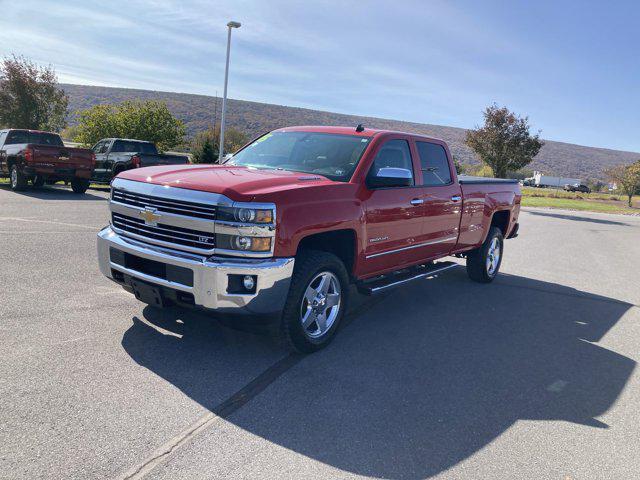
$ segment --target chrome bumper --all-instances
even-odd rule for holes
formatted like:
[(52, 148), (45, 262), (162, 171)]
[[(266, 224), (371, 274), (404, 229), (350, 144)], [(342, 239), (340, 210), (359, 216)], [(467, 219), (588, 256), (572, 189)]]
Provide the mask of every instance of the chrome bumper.
[[(198, 255), (150, 245), (117, 234), (109, 226), (98, 232), (97, 244), (99, 264), (102, 273), (114, 281), (112, 269), (130, 276), (153, 284), (193, 295), (195, 305), (225, 313), (265, 314), (278, 312), (283, 309), (288, 292), (294, 265), (294, 258), (248, 259), (244, 258), (204, 257)], [(111, 261), (110, 251), (112, 247), (117, 250), (150, 260), (193, 270), (193, 286), (186, 285), (149, 275), (126, 267)], [(229, 274), (240, 275), (257, 275), (256, 292), (251, 294), (231, 294), (227, 292)]]

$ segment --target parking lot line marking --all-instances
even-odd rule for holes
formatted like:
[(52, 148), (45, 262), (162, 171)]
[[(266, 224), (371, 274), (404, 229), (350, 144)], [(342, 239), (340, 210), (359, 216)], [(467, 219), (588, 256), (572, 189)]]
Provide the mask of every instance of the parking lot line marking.
[[(205, 414), (183, 431), (169, 440), (159, 447), (145, 460), (118, 477), (119, 480), (137, 480), (142, 479), (155, 468), (169, 458), (170, 455), (180, 447), (217, 422), (225, 419), (237, 411), (263, 391), (285, 373), (304, 359), (305, 355), (292, 353), (273, 364), (234, 394), (211, 411)], [(352, 323), (355, 319), (381, 302), (387, 296), (383, 294), (357, 307), (344, 317), (342, 329)]]
[(6, 220), (11, 221), (17, 221), (37, 223), (42, 223), (60, 225), (90, 229), (93, 231), (96, 231), (96, 227), (87, 225), (70, 223), (54, 221), (46, 220), (41, 220), (25, 218), (13, 217), (0, 217), (0, 221)]
[(301, 360), (305, 356), (291, 353), (268, 368), (237, 392), (211, 411), (202, 416), (193, 424), (155, 450), (149, 458), (141, 464), (131, 469), (119, 478), (123, 480), (137, 480), (143, 478), (178, 448), (200, 433), (220, 420), (227, 418), (264, 390), (278, 378)]
[(551, 384), (547, 387), (547, 391), (558, 393), (562, 391), (566, 386), (569, 382), (562, 380), (557, 380)]

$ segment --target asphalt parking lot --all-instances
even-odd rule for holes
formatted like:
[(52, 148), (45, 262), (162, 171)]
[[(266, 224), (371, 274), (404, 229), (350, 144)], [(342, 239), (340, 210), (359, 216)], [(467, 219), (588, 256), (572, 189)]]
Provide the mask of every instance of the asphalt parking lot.
[(0, 185), (0, 326), (3, 336), (0, 372), (0, 478), (268, 478), (505, 479), (615, 479), (640, 477), (640, 310), (640, 218), (532, 209), (521, 213), (521, 237), (507, 242), (501, 276), (491, 286), (471, 283), (462, 268), (435, 280), (423, 281), (374, 299), (358, 299), (342, 332), (327, 350), (307, 357), (289, 356), (270, 337), (231, 329), (204, 315), (175, 310), (160, 312), (146, 307), (98, 273), (95, 250), (95, 233), (107, 223), (106, 192), (90, 191), (81, 197), (61, 188), (15, 193)]

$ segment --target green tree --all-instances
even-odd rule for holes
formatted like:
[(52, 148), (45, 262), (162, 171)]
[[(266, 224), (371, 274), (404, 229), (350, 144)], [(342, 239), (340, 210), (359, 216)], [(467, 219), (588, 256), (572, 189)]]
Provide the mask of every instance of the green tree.
[[(219, 153), (219, 129), (210, 128), (197, 133), (191, 143), (191, 148), (194, 163), (216, 163)], [(247, 143), (248, 139), (246, 135), (242, 132), (232, 128), (225, 129), (225, 152), (231, 153), (236, 151)], [(210, 148), (206, 145), (210, 145), (213, 153), (213, 157), (210, 162), (208, 155), (205, 151), (205, 147)]]
[(58, 87), (57, 77), (52, 66), (40, 67), (23, 57), (14, 55), (10, 58), (4, 58), (0, 64), (0, 126), (19, 128), (58, 131), (65, 127), (68, 99), (63, 90)]
[(627, 196), (629, 208), (632, 207), (632, 198), (635, 193), (640, 190), (640, 159), (631, 165), (619, 165), (606, 170), (606, 173), (611, 180), (616, 183), (618, 188), (623, 194)]
[(165, 150), (180, 144), (183, 140), (185, 132), (185, 127), (182, 121), (173, 116), (164, 102), (158, 101), (142, 101), (134, 100), (115, 105), (104, 104), (95, 106), (78, 113), (78, 123), (73, 130), (74, 140), (90, 146), (102, 138), (114, 137), (144, 140), (154, 142), (160, 150)]
[(465, 143), (472, 148), (484, 163), (490, 167), (495, 177), (506, 177), (508, 170), (517, 171), (530, 163), (545, 143), (539, 139), (539, 134), (531, 136), (529, 130), (528, 118), (520, 118), (505, 107), (500, 108), (494, 104), (486, 109), (484, 113), (484, 126), (468, 131), (466, 136)]
[(461, 175), (465, 174), (467, 170), (467, 166), (461, 163), (458, 158), (454, 155), (453, 156), (453, 160), (455, 169), (457, 174)]
[(202, 148), (199, 153), (198, 158), (196, 163), (205, 163), (210, 164), (214, 163), (217, 157), (217, 153), (215, 151), (214, 146), (210, 138), (206, 138), (203, 144)]

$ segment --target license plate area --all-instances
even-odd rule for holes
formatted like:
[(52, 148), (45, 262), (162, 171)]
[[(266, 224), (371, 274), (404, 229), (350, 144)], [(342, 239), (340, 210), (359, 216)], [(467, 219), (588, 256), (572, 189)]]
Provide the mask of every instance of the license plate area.
[(192, 270), (187, 268), (171, 265), (137, 256), (111, 247), (110, 250), (110, 258), (111, 262), (131, 270), (151, 276), (190, 287), (193, 287), (193, 279), (194, 275)]
[(157, 307), (165, 307), (165, 302), (161, 288), (136, 279), (132, 278), (130, 284), (136, 298), (140, 301), (149, 305)]

